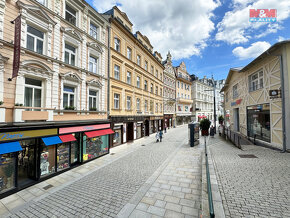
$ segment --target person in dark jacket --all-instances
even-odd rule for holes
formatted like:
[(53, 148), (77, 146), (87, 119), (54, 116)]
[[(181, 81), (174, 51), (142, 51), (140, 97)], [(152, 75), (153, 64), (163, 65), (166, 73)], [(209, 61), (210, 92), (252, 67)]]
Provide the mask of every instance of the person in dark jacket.
[(160, 142), (162, 142), (163, 134), (162, 130), (160, 130), (159, 135)]
[(214, 130), (213, 124), (210, 128), (210, 136), (213, 137), (214, 137), (214, 133), (215, 135)]

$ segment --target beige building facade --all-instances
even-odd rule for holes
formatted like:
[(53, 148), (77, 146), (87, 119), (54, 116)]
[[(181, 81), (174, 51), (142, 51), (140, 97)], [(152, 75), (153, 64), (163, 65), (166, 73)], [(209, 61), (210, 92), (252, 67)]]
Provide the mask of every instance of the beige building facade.
[(290, 55), (290, 44), (287, 40), (275, 44), (249, 64), (242, 68), (234, 68), (230, 69), (223, 91), (225, 96), (225, 104), (226, 126), (233, 131), (247, 137), (256, 143), (280, 149), (285, 150), (290, 148), (289, 133), (289, 117), (290, 112), (289, 107), (289, 75), (290, 69), (289, 65)]
[(192, 115), (192, 105), (193, 101), (191, 96), (192, 82), (189, 74), (186, 69), (186, 65), (183, 61), (180, 65), (175, 68), (176, 82), (176, 125), (180, 125), (185, 124), (191, 122), (193, 118)]
[[(109, 22), (84, 1), (73, 0), (28, 0), (10, 1), (0, 0), (0, 29), (0, 142), (1, 157), (0, 172), (2, 176), (6, 166), (13, 171), (10, 175), (4, 175), (4, 186), (0, 188), (0, 196), (20, 189), (58, 173), (69, 169), (74, 166), (108, 153), (112, 131), (107, 117), (108, 113), (108, 51)], [(14, 41), (14, 24), (10, 22), (16, 19), (21, 14), (21, 35), (20, 66), (18, 76), (11, 79), (13, 67)], [(26, 171), (28, 163), (32, 171)], [(7, 148), (5, 152), (2, 148)]]
[(126, 14), (118, 9), (118, 7), (113, 7), (111, 10), (105, 13), (111, 23), (110, 46), (110, 56), (111, 60), (110, 65), (110, 118), (114, 124), (114, 146), (146, 136), (163, 128), (163, 72), (164, 68), (161, 62), (163, 57), (157, 52), (153, 52), (153, 47), (147, 37), (143, 35), (138, 31), (133, 35), (133, 26)]

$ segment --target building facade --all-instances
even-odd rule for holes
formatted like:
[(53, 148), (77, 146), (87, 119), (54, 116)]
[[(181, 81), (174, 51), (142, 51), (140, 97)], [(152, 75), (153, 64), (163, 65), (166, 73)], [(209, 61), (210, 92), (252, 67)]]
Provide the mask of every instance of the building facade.
[(213, 88), (214, 81), (211, 79), (204, 77), (203, 79), (199, 79), (193, 75), (192, 80), (193, 78), (192, 86), (193, 106), (194, 109), (195, 107), (195, 110), (193, 110), (195, 121), (198, 122), (203, 118), (206, 118), (212, 121), (214, 120), (214, 86)]
[(192, 91), (191, 92), (192, 86), (191, 88), (192, 84), (190, 76), (186, 69), (185, 63), (183, 61), (179, 66), (175, 67), (176, 83), (176, 125), (180, 125), (188, 123), (192, 121), (192, 105), (193, 101), (191, 97)]
[(224, 92), (225, 98), (226, 121), (227, 125), (232, 131), (237, 132), (258, 144), (274, 147), (282, 150), (286, 150), (290, 148), (289, 133), (289, 117), (290, 112), (289, 107), (289, 75), (290, 69), (288, 64), (290, 55), (290, 45), (289, 41), (284, 41), (275, 44), (265, 52), (246, 66), (242, 68), (231, 68), (222, 91)]
[[(110, 123), (107, 118), (108, 104), (108, 47), (109, 23), (91, 7), (83, 1), (74, 0), (44, 1), (27, 0), (19, 1), (7, 1), (1, 0), (0, 40), (1, 44), (0, 53), (0, 148), (1, 155), (0, 162), (0, 196), (6, 195), (69, 169), (74, 166), (108, 153), (110, 145), (112, 131)], [(11, 79), (13, 65), (14, 43), (14, 24), (10, 22), (16, 19), (21, 14), (21, 33), (20, 64), (18, 76)]]
[(217, 118), (216, 116), (217, 122), (219, 116), (223, 116), (224, 118), (224, 96), (222, 92), (221, 94), (221, 90), (224, 86), (225, 82), (224, 78), (223, 80), (217, 80), (213, 81), (215, 82), (215, 93), (216, 91), (215, 95), (216, 101), (215, 100), (216, 106), (216, 114)]
[(153, 47), (148, 38), (139, 32), (133, 33), (133, 25), (128, 18), (126, 14), (118, 9), (118, 7), (113, 7), (111, 10), (105, 13), (111, 22), (110, 51), (111, 62), (110, 65), (110, 118), (114, 124), (114, 146), (137, 139), (155, 132), (163, 128), (163, 72), (164, 68), (161, 62), (163, 57), (157, 52), (153, 52)]
[(165, 127), (170, 128), (174, 126), (176, 126), (176, 80), (174, 68), (172, 65), (172, 57), (170, 53), (168, 51), (167, 58), (163, 63), (165, 69), (164, 70), (164, 123)]

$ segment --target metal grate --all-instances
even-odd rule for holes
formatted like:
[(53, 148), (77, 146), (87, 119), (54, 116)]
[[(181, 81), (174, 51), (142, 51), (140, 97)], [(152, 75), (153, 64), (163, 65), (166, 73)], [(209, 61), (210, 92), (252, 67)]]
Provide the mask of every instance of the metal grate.
[(49, 184), (51, 185), (48, 185), (42, 188), (45, 190), (49, 190), (48, 189), (53, 187), (53, 185)]
[(110, 153), (110, 155), (115, 155), (115, 153)]
[(241, 158), (256, 158), (258, 157), (252, 154), (239, 154), (238, 156)]

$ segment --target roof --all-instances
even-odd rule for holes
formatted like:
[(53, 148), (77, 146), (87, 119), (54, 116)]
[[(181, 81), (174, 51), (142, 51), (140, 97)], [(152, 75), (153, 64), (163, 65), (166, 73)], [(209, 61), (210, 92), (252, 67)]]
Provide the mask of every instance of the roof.
[(243, 67), (237, 67), (235, 68), (230, 68), (228, 75), (226, 79), (225, 84), (223, 87), (220, 92), (224, 92), (227, 87), (228, 87), (229, 83), (230, 80), (234, 72), (240, 72), (241, 69), (243, 69)]

